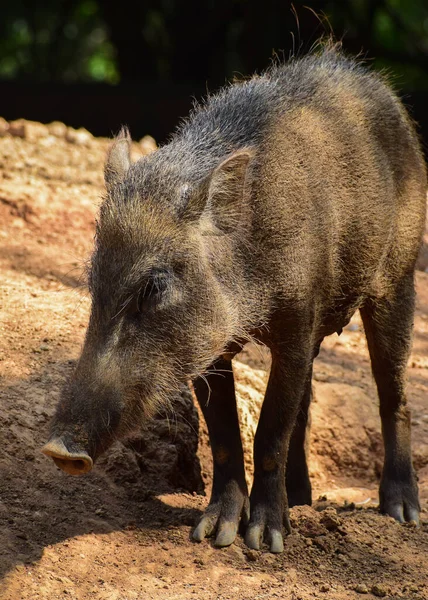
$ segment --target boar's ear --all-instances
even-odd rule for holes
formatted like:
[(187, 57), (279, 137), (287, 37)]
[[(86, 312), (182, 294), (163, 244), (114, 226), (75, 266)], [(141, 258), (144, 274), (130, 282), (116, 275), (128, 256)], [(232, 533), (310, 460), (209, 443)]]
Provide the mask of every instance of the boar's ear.
[(248, 212), (248, 207), (245, 201), (249, 191), (247, 178), (248, 165), (253, 153), (251, 149), (238, 150), (217, 166), (210, 176), (208, 183), (208, 188), (207, 211), (215, 225), (225, 233), (229, 233), (233, 231), (239, 223), (245, 220), (245, 216)]
[(117, 184), (123, 181), (131, 164), (130, 152), (131, 140), (129, 130), (125, 127), (123, 127), (111, 146), (108, 152), (104, 170), (104, 177), (107, 190), (108, 192)]

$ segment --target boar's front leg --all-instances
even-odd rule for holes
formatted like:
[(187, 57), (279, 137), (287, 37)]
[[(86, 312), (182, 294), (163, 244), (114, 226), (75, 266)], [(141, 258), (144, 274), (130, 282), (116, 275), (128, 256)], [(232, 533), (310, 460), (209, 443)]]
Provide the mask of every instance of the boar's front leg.
[(277, 553), (283, 551), (283, 539), (282, 532), (284, 524), (287, 531), (291, 530), (289, 522), (287, 497), (285, 483), (285, 470), (290, 439), (296, 420), (297, 414), (310, 380), (313, 352), (303, 350), (307, 340), (293, 340), (293, 336), (289, 336), (291, 344), (280, 348), (272, 349), (272, 365), (266, 393), (255, 438), (254, 451), (254, 481), (250, 498), (250, 522), (246, 531), (245, 542), (250, 548), (259, 549), (263, 538), (268, 542), (271, 552)]
[(309, 411), (312, 394), (312, 367), (307, 377), (303, 396), (289, 444), (286, 469), (286, 489), (289, 507), (300, 505), (312, 505), (312, 496), (311, 483), (309, 477), (307, 458), (309, 442), (309, 430), (310, 416)]
[[(312, 375), (313, 369), (311, 363), (309, 372), (306, 381), (302, 400), (298, 412), (295, 425), (290, 439), (287, 458), (286, 475), (286, 488), (289, 507), (300, 505), (312, 505), (312, 492), (308, 469), (307, 458), (309, 450), (310, 414), (310, 406), (312, 398)], [(318, 356), (322, 339), (315, 346), (313, 354), (313, 360)]]
[(244, 469), (243, 452), (238, 419), (231, 360), (218, 359), (208, 370), (204, 378), (198, 378), (194, 383), (194, 388), (208, 427), (213, 458), (214, 472), (212, 493), (209, 505), (193, 533), (193, 540), (200, 541), (215, 533), (215, 545), (220, 547), (230, 545), (235, 539), (241, 517), (248, 523), (249, 509), (249, 501)]

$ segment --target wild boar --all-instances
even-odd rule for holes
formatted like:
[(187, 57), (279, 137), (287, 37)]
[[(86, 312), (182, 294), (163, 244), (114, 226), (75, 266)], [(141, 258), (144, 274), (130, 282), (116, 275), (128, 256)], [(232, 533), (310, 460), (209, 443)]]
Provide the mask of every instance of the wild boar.
[[(305, 437), (311, 393), (312, 365), (324, 337), (341, 330), (357, 310), (361, 312), (379, 395), (385, 458), (380, 485), (380, 509), (400, 521), (419, 519), (418, 489), (411, 459), (409, 411), (406, 404), (404, 377), (411, 344), (414, 309), (414, 269), (424, 225), (427, 183), (425, 166), (415, 128), (403, 106), (384, 79), (330, 46), (315, 54), (272, 67), (263, 74), (228, 86), (196, 108), (165, 146), (131, 164), (129, 133), (124, 129), (110, 148), (105, 167), (106, 198), (101, 206), (89, 279), (92, 309), (82, 355), (61, 397), (52, 425), (51, 439), (43, 449), (65, 472), (84, 474), (117, 437), (124, 435), (171, 398), (183, 383), (191, 379), (209, 429), (214, 465), (212, 500), (192, 535), (198, 541), (214, 533), (216, 546), (232, 544), (241, 519), (246, 528), (245, 543), (256, 550), (265, 538), (272, 552), (283, 551), (283, 527), (289, 531), (288, 506), (312, 502), (305, 451)], [(255, 439), (254, 480), (250, 497), (246, 485), (231, 360), (249, 339), (265, 344), (271, 351), (272, 367)]]

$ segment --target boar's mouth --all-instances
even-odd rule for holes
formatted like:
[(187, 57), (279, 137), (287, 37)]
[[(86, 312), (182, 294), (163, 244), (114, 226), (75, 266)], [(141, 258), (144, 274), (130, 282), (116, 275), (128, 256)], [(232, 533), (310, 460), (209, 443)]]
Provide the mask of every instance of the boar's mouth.
[(81, 475), (90, 471), (93, 466), (93, 460), (85, 451), (71, 452), (65, 446), (64, 441), (60, 438), (54, 438), (47, 443), (41, 450), (46, 456), (50, 456), (58, 467), (65, 472), (72, 475)]

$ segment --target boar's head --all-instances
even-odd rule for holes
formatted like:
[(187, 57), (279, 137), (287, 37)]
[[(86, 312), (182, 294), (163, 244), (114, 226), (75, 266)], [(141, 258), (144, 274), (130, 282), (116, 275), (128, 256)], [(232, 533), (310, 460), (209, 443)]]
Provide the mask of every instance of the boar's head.
[(142, 420), (170, 401), (185, 382), (198, 376), (225, 348), (230, 341), (242, 335), (243, 325), (242, 307), (237, 298), (239, 286), (244, 284), (241, 270), (243, 241), (249, 221), (248, 200), (248, 166), (252, 152), (246, 149), (231, 153), (209, 166), (205, 160), (199, 170), (193, 163), (192, 154), (172, 143), (133, 164), (130, 159), (131, 142), (127, 131), (123, 130), (110, 149), (105, 166), (106, 197), (101, 207), (96, 230), (95, 247), (89, 270), (89, 286), (92, 298), (91, 313), (83, 349), (74, 372), (64, 388), (52, 423), (50, 440), (43, 449), (66, 473), (81, 474), (90, 470), (95, 459), (116, 439), (136, 428)]

